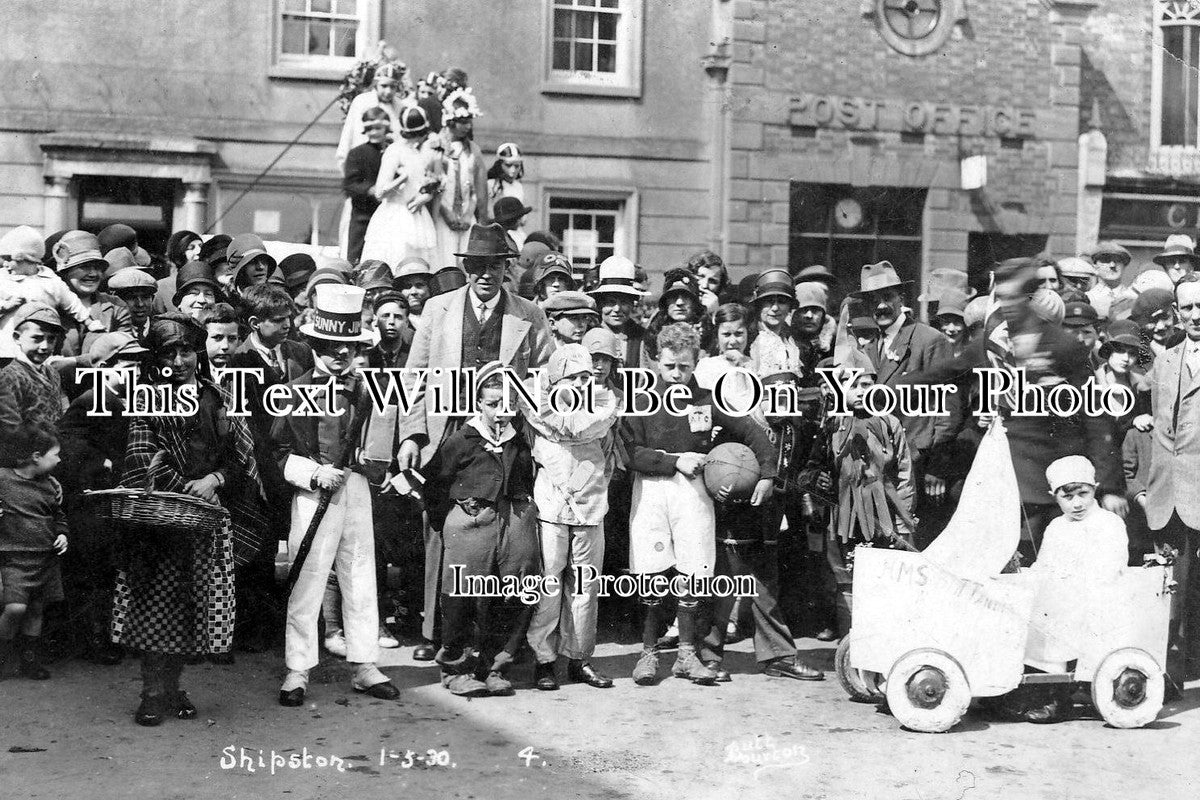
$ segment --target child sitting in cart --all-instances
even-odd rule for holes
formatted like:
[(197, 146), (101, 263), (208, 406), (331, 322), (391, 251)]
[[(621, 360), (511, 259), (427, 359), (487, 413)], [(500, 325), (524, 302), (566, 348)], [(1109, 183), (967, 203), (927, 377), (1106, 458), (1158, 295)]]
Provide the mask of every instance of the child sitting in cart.
[[(1070, 662), (1078, 657), (1079, 646), (1072, 638), (1087, 629), (1088, 605), (1086, 600), (1094, 586), (1110, 580), (1128, 564), (1128, 539), (1124, 522), (1119, 516), (1100, 507), (1095, 498), (1097, 484), (1094, 465), (1084, 456), (1073, 455), (1056, 460), (1045, 470), (1051, 493), (1063, 513), (1048, 524), (1036, 562), (1030, 568), (1031, 573), (1041, 578), (1034, 606), (1035, 610), (1026, 649), (1025, 663), (1036, 671), (1061, 674), (1070, 670)], [(1024, 685), (1009, 696), (1009, 707), (1017, 700), (1019, 716), (1033, 723), (1049, 723), (1064, 719), (1070, 707), (1071, 683)]]

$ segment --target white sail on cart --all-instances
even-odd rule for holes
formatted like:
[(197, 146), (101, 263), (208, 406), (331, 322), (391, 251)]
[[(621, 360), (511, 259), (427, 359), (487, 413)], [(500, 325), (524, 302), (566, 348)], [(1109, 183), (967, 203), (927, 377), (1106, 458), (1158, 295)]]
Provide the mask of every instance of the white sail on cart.
[[(842, 684), (858, 699), (886, 697), (890, 711), (909, 730), (946, 732), (961, 719), (973, 697), (1001, 696), (1024, 682), (1090, 682), (1094, 702), (1105, 721), (1116, 727), (1141, 727), (1154, 719), (1162, 706), (1172, 568), (1164, 565), (1125, 569), (1111, 579), (1097, 581), (1087, 597), (1079, 598), (1069, 618), (1039, 591), (1041, 578), (1035, 573), (1000, 574), (1019, 545), (1021, 526), (1019, 492), (1003, 424), (996, 420), (985, 435), (969, 472), (955, 514), (946, 528), (925, 551), (918, 553), (870, 547), (857, 547), (854, 559), (852, 629), (839, 648), (837, 667)], [(1074, 658), (1056, 661), (1059, 670), (1025, 675), (1026, 664), (1047, 668), (1040, 655), (1048, 648), (1061, 657), (1065, 651)]]

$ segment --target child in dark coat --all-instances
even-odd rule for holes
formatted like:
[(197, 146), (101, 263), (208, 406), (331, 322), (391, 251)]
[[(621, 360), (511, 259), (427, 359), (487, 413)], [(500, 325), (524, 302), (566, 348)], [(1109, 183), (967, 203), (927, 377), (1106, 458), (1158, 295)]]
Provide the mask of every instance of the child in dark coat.
[(18, 660), (15, 671), (27, 678), (42, 680), (51, 677), (40, 662), (37, 650), (45, 605), (63, 600), (62, 582), (59, 559), (67, 549), (67, 524), (62, 505), (63, 495), (61, 486), (50, 474), (59, 463), (59, 443), (50, 428), (36, 424), (25, 424), (12, 433), (4, 449), (14, 460), (14, 465), (0, 468), (0, 582), (3, 586), (3, 612), (0, 616), (0, 676), (7, 674), (14, 652)]
[(441, 487), (442, 497), (430, 497), (431, 517), (443, 518), (442, 647), (435, 658), (442, 667), (442, 685), (459, 696), (512, 695), (514, 689), (504, 673), (523, 642), (534, 606), (520, 603), (518, 599), (483, 596), (465, 583), (472, 578), (524, 578), (541, 574), (536, 510), (532, 498), (532, 461), (528, 443), (512, 423), (512, 415), (506, 409), (504, 380), (495, 361), (481, 368), (477, 381), (478, 413), (445, 441), (436, 458), (438, 479), (428, 485)]

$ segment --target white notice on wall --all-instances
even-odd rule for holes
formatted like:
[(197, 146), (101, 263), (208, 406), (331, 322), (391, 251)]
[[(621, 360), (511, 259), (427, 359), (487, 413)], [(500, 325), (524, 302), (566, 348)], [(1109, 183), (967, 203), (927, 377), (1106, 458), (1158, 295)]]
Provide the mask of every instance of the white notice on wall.
[(269, 210), (259, 209), (254, 211), (253, 222), (253, 231), (258, 234), (278, 234), (281, 227), (281, 216), (279, 211), (275, 210)]
[(598, 247), (598, 232), (593, 230), (566, 229), (564, 233), (564, 251), (573, 257), (578, 256), (589, 258), (594, 254)]

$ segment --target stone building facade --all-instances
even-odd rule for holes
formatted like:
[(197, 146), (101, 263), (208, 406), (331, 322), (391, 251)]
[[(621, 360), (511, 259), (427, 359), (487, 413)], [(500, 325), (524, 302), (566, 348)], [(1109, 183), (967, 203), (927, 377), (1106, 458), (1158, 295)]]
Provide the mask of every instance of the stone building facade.
[(1005, 256), (1040, 252), (1073, 253), (1076, 247), (1082, 23), (1093, 4), (1089, 2), (1034, 0), (992, 3), (957, 0), (826, 2), (819, 0), (737, 0), (731, 22), (733, 48), (729, 84), (731, 122), (727, 235), (730, 260), (753, 267), (827, 265), (849, 286), (856, 285), (861, 264), (888, 258), (905, 276), (920, 282), (935, 270), (971, 271), (979, 283), (982, 268)]
[(342, 200), (334, 151), (343, 119), (331, 102), (347, 69), (384, 39), (398, 51), (413, 78), (454, 65), (467, 71), (483, 112), (475, 136), (490, 161), (501, 142), (516, 142), (527, 156), (526, 198), (534, 209), (526, 230), (552, 227), (565, 236), (576, 260), (587, 264), (614, 252), (635, 257), (655, 271), (680, 262), (709, 239), (713, 220), (708, 132), (713, 109), (703, 64), (713, 12), (707, 3), (664, 3), (659, 0), (547, 0), (497, 4), (463, 0), (112, 0), (11, 0), (4, 5), (0, 74), (0, 230), (26, 223), (51, 231), (77, 226), (95, 229), (116, 219), (134, 223), (148, 243), (160, 243), (175, 229), (234, 233), (253, 230), (267, 239), (334, 244)]

